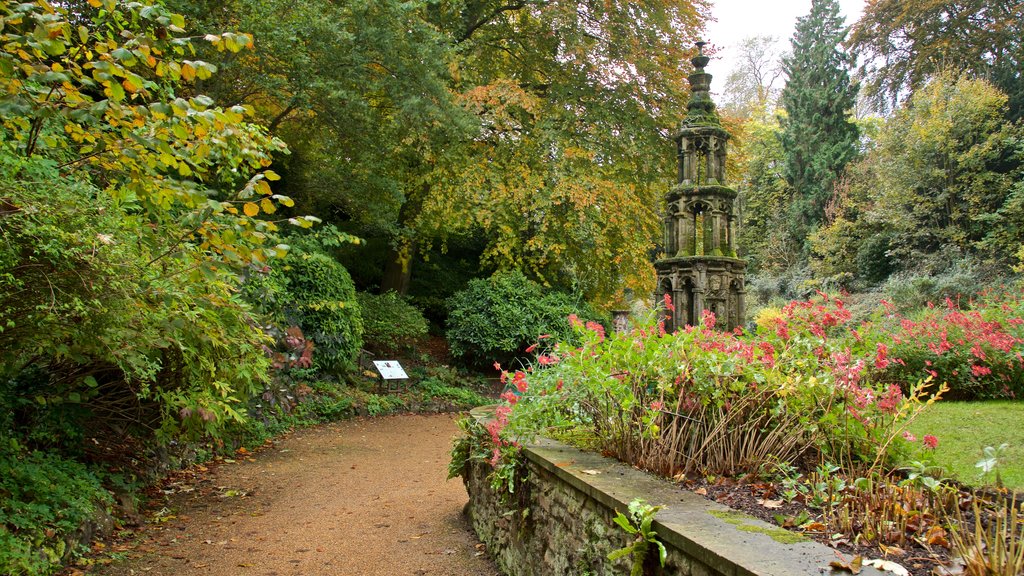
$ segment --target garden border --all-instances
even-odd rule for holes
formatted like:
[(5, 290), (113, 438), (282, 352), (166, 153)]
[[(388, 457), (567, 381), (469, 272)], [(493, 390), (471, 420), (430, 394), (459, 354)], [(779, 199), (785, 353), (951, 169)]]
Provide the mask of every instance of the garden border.
[[(757, 576), (819, 575), (830, 572), (829, 562), (840, 559), (835, 550), (682, 489), (672, 483), (597, 454), (585, 452), (553, 440), (543, 439), (523, 447), (526, 472), (517, 482), (512, 494), (499, 494), (489, 485), (490, 464), (476, 459), (468, 463), (463, 477), (470, 499), (466, 509), (474, 529), (504, 572), (510, 576), (590, 574), (594, 576), (629, 573), (630, 558), (611, 563), (606, 554), (631, 543), (633, 539), (611, 521), (617, 511), (625, 512), (630, 501), (640, 497), (652, 505), (665, 505), (654, 521), (654, 530), (669, 552), (664, 569), (650, 559), (645, 564), (645, 574)], [(494, 406), (474, 409), (470, 416), (484, 422), (493, 414)], [(859, 573), (865, 576), (880, 576), (886, 573), (867, 566)]]

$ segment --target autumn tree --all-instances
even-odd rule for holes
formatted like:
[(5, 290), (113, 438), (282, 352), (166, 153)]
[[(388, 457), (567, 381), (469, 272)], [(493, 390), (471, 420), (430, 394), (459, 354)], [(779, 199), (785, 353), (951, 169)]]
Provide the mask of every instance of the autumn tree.
[(788, 81), (781, 94), (781, 103), (787, 114), (781, 118), (783, 148), (786, 160), (785, 176), (793, 191), (791, 214), (791, 228), (795, 239), (802, 241), (807, 233), (822, 222), (826, 203), (831, 196), (833, 186), (846, 164), (856, 156), (858, 132), (850, 117), (856, 99), (857, 87), (851, 83), (848, 72), (851, 58), (840, 47), (847, 34), (837, 0), (813, 0), (810, 13), (798, 19), (795, 33), (791, 41), (793, 53), (783, 60)]
[(861, 18), (853, 27), (849, 43), (852, 49), (861, 55), (860, 73), (866, 78), (867, 91), (878, 102), (894, 106), (903, 96), (911, 94), (924, 87), (931, 77), (943, 72), (987, 79), (1009, 96), (1007, 115), (1011, 120), (1024, 116), (1024, 22), (1024, 2), (1017, 0), (878, 0), (867, 3)]
[[(0, 379), (35, 408), (74, 405), (99, 421), (121, 421), (121, 429), (216, 434), (226, 423), (243, 418), (240, 405), (265, 378), (261, 333), (233, 291), (243, 266), (263, 265), (286, 248), (267, 241), (286, 220), (273, 215), (292, 200), (274, 193), (268, 182), (278, 178), (268, 167), (272, 154), (284, 152), (283, 144), (249, 121), (242, 106), (222, 107), (186, 85), (213, 74), (216, 66), (194, 57), (182, 16), (155, 4), (109, 0), (55, 4), (41, 2), (0, 5), (0, 112), (0, 371)], [(252, 43), (247, 34), (211, 34), (205, 39), (220, 49), (237, 52)], [(309, 225), (308, 218), (291, 218), (292, 224)]]
[(482, 259), (489, 268), (519, 268), (548, 283), (578, 288), (592, 298), (607, 299), (625, 287), (649, 293), (653, 277), (648, 255), (658, 231), (657, 201), (670, 179), (672, 152), (666, 136), (685, 108), (685, 62), (708, 7), (702, 2), (651, 0), (643, 2), (472, 2), (456, 5), (442, 14), (442, 28), (450, 30), (460, 56), (455, 65), (455, 89), (460, 103), (480, 121), (476, 134), (438, 160), (415, 228), (430, 236), (476, 229), (488, 242)]

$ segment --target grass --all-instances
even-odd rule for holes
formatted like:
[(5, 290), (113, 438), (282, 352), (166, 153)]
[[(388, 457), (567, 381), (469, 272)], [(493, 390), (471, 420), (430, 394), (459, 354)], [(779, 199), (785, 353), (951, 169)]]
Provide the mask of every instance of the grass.
[[(910, 430), (920, 440), (927, 433), (937, 437), (939, 442), (932, 458), (934, 464), (943, 468), (948, 476), (970, 485), (978, 486), (995, 482), (994, 473), (985, 478), (980, 477), (980, 469), (975, 466), (983, 457), (983, 449), (988, 446), (997, 447), (1004, 443), (1009, 445), (998, 460), (997, 469), (1005, 487), (1024, 489), (1024, 401), (986, 401), (982, 402), (937, 402), (911, 424)], [(915, 458), (922, 456), (920, 451)]]

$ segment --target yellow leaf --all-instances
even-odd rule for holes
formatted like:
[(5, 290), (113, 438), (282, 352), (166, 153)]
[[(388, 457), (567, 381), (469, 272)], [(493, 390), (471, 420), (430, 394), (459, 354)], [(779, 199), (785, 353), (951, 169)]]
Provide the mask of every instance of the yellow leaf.
[(94, 8), (99, 8), (102, 6), (102, 2), (99, 0), (88, 0), (89, 5), (93, 7)]
[(263, 198), (260, 204), (260, 206), (265, 213), (269, 214), (273, 214), (276, 210), (274, 203), (268, 198)]
[(248, 202), (243, 205), (243, 210), (246, 216), (252, 217), (256, 216), (259, 212), (259, 207), (254, 203)]

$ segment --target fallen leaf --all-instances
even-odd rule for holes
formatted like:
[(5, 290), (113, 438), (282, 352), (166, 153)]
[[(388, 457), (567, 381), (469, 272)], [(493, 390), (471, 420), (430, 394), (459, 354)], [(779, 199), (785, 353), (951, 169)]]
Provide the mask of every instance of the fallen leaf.
[(777, 509), (782, 507), (783, 503), (781, 499), (777, 500), (763, 499), (758, 499), (757, 503), (761, 505), (765, 508), (772, 509)]
[(707, 489), (703, 487), (695, 489), (694, 493), (702, 496), (706, 496), (708, 493)]
[(585, 474), (592, 475), (597, 475), (601, 473), (601, 472), (597, 470), (587, 469), (588, 470), (583, 470), (581, 471)]
[(890, 555), (897, 556), (903, 556), (907, 552), (898, 546), (888, 546), (884, 544), (879, 544), (879, 548), (885, 557)]
[(950, 550), (951, 546), (947, 538), (947, 533), (941, 526), (935, 525), (929, 529), (926, 535), (926, 541), (929, 546), (936, 545)]
[(899, 564), (887, 560), (879, 559), (872, 559), (864, 561), (863, 565), (872, 566), (884, 571), (892, 572), (894, 574), (898, 576), (909, 576), (910, 574), (906, 568)]
[(827, 528), (823, 523), (817, 522), (812, 522), (805, 525), (801, 528), (806, 532), (825, 532)]
[(863, 561), (862, 556), (857, 555), (848, 563), (844, 562), (841, 560), (834, 560), (828, 565), (834, 570), (849, 572), (853, 574), (860, 574)]

